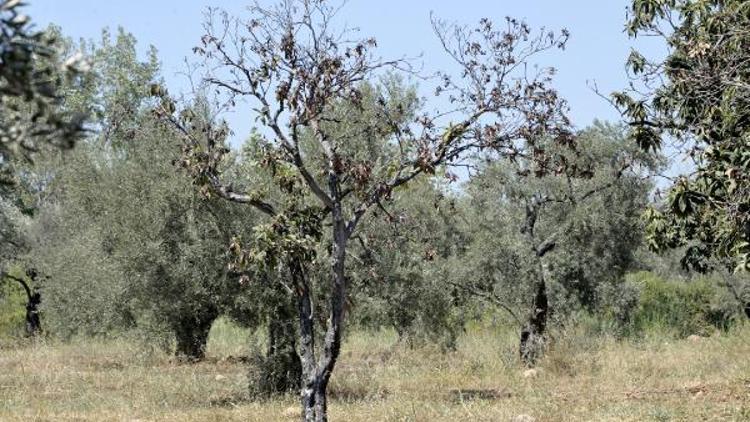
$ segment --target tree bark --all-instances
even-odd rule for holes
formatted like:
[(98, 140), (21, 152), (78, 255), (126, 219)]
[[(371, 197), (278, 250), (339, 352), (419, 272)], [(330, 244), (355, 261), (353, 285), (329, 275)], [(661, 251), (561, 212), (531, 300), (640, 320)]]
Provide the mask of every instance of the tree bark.
[(301, 340), (300, 351), (302, 370), (302, 386), (301, 391), (302, 421), (307, 422), (327, 422), (327, 388), (334, 368), (340, 353), (343, 330), (343, 320), (345, 309), (346, 286), (345, 265), (345, 253), (349, 234), (339, 205), (332, 210), (333, 228), (333, 241), (331, 253), (332, 289), (330, 299), (329, 316), (320, 357), (317, 363), (314, 342), (314, 320), (310, 287), (302, 262), (298, 259), (292, 259), (289, 263), (294, 280), (297, 294)]
[(301, 258), (294, 257), (289, 260), (288, 264), (294, 285), (297, 299), (298, 315), (298, 320), (300, 328), (301, 397), (302, 415), (302, 420), (311, 422), (315, 421), (316, 366), (315, 350), (314, 325), (310, 287), (305, 267)]
[(268, 326), (268, 350), (256, 379), (251, 379), (251, 383), (258, 383), (250, 388), (260, 394), (266, 396), (299, 390), (302, 373), (302, 369), (300, 357), (297, 352), (296, 343), (297, 330), (294, 324), (293, 314), (288, 303), (284, 303), (283, 298), (275, 307), (275, 311), (271, 317)]
[(332, 213), (333, 221), (333, 242), (331, 267), (332, 271), (332, 288), (330, 308), (323, 348), (323, 354), (318, 365), (318, 370), (315, 406), (316, 422), (327, 422), (327, 386), (340, 353), (343, 330), (344, 307), (346, 292), (345, 259), (348, 232), (340, 208), (335, 206)]
[(204, 359), (205, 355), (208, 337), (212, 324), (218, 316), (218, 311), (215, 309), (207, 309), (192, 315), (187, 315), (183, 318), (177, 320), (174, 326), (176, 341), (176, 347), (175, 354), (179, 359), (192, 362), (196, 362)]
[(545, 282), (543, 279), (538, 283), (533, 304), (533, 310), (526, 325), (521, 333), (519, 350), (521, 361), (528, 366), (533, 366), (541, 354), (544, 344), (544, 337), (547, 323), (547, 319), (549, 308)]

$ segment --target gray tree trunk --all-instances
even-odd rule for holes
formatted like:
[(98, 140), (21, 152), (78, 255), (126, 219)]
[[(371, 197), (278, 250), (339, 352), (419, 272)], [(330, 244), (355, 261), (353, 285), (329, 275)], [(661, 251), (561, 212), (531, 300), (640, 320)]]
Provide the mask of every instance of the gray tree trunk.
[(314, 341), (314, 323), (310, 288), (302, 263), (298, 260), (289, 263), (296, 279), (295, 284), (297, 292), (301, 342), (300, 347), (300, 355), (302, 367), (302, 386), (301, 390), (302, 422), (327, 422), (327, 388), (334, 368), (340, 353), (343, 330), (344, 304), (346, 295), (345, 254), (349, 234), (339, 205), (332, 210), (333, 228), (333, 242), (331, 254), (331, 290), (329, 315), (321, 353), (317, 362)]

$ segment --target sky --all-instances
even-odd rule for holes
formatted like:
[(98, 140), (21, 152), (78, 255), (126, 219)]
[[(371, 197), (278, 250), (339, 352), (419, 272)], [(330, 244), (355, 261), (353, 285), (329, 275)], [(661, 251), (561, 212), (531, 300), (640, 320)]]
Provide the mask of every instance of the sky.
[[(554, 84), (570, 104), (572, 121), (579, 129), (587, 126), (595, 119), (616, 121), (620, 117), (614, 108), (591, 89), (595, 82), (601, 92), (608, 93), (626, 87), (627, 77), (624, 64), (633, 46), (652, 55), (660, 53), (660, 45), (645, 39), (631, 40), (624, 32), (628, 0), (489, 0), (349, 0), (338, 17), (342, 23), (359, 28), (362, 37), (374, 36), (378, 41), (378, 54), (385, 58), (416, 57), (426, 73), (450, 66), (450, 61), (442, 50), (431, 28), (430, 13), (440, 18), (462, 24), (475, 24), (483, 16), (499, 22), (506, 16), (522, 18), (534, 28), (569, 29), (571, 37), (565, 51), (545, 54), (538, 64), (554, 66), (558, 72)], [(143, 52), (151, 44), (159, 50), (163, 75), (171, 92), (179, 92), (187, 87), (184, 59), (192, 59), (192, 47), (198, 44), (202, 31), (203, 14), (207, 6), (217, 6), (242, 15), (247, 0), (30, 0), (27, 12), (40, 27), (52, 23), (62, 27), (64, 34), (75, 39), (99, 39), (103, 28), (115, 29), (120, 26), (135, 35)], [(252, 127), (252, 117), (235, 115), (227, 117), (235, 132), (248, 132)], [(273, 0), (261, 0), (261, 4), (268, 3)]]

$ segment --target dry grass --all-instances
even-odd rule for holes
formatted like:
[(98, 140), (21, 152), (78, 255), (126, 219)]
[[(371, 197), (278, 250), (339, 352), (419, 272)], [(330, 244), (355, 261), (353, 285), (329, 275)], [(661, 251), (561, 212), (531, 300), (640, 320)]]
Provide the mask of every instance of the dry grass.
[[(413, 350), (397, 345), (391, 333), (356, 333), (349, 337), (331, 387), (331, 416), (334, 421), (509, 421), (521, 414), (531, 415), (538, 421), (585, 421), (750, 420), (750, 325), (729, 334), (696, 341), (665, 341), (656, 337), (637, 342), (618, 342), (608, 338), (591, 340), (575, 334), (559, 337), (536, 376), (525, 378), (515, 359), (514, 336), (481, 327), (475, 328), (463, 338), (458, 351), (448, 354), (427, 348)], [(248, 401), (245, 394), (245, 369), (235, 357), (244, 351), (248, 334), (222, 323), (212, 334), (208, 361), (197, 365), (178, 364), (161, 352), (148, 352), (130, 341), (91, 341), (60, 345), (41, 342), (0, 350), (0, 421), (261, 421), (296, 420), (295, 397), (257, 403)]]

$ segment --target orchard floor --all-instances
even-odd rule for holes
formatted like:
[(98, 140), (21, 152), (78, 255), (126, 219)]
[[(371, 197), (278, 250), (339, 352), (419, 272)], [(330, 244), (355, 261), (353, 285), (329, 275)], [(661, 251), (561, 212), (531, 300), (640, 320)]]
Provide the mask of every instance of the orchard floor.
[[(445, 354), (427, 347), (413, 349), (397, 344), (392, 333), (354, 333), (346, 344), (330, 388), (331, 404), (330, 414), (332, 421), (510, 421), (520, 415), (529, 415), (539, 421), (750, 421), (750, 324), (726, 334), (695, 340), (666, 340), (654, 335), (639, 341), (620, 342), (610, 339), (587, 339), (573, 334), (559, 337), (534, 376), (524, 377), (524, 369), (516, 362), (514, 335), (476, 326), (461, 339), (457, 352)], [(298, 419), (297, 401), (293, 396), (265, 402), (251, 402), (246, 396), (246, 370), (237, 357), (246, 354), (247, 333), (223, 322), (212, 331), (207, 362), (196, 364), (179, 364), (158, 350), (147, 350), (134, 341), (118, 340), (56, 344), (41, 342), (0, 347), (0, 421), (290, 421)]]

